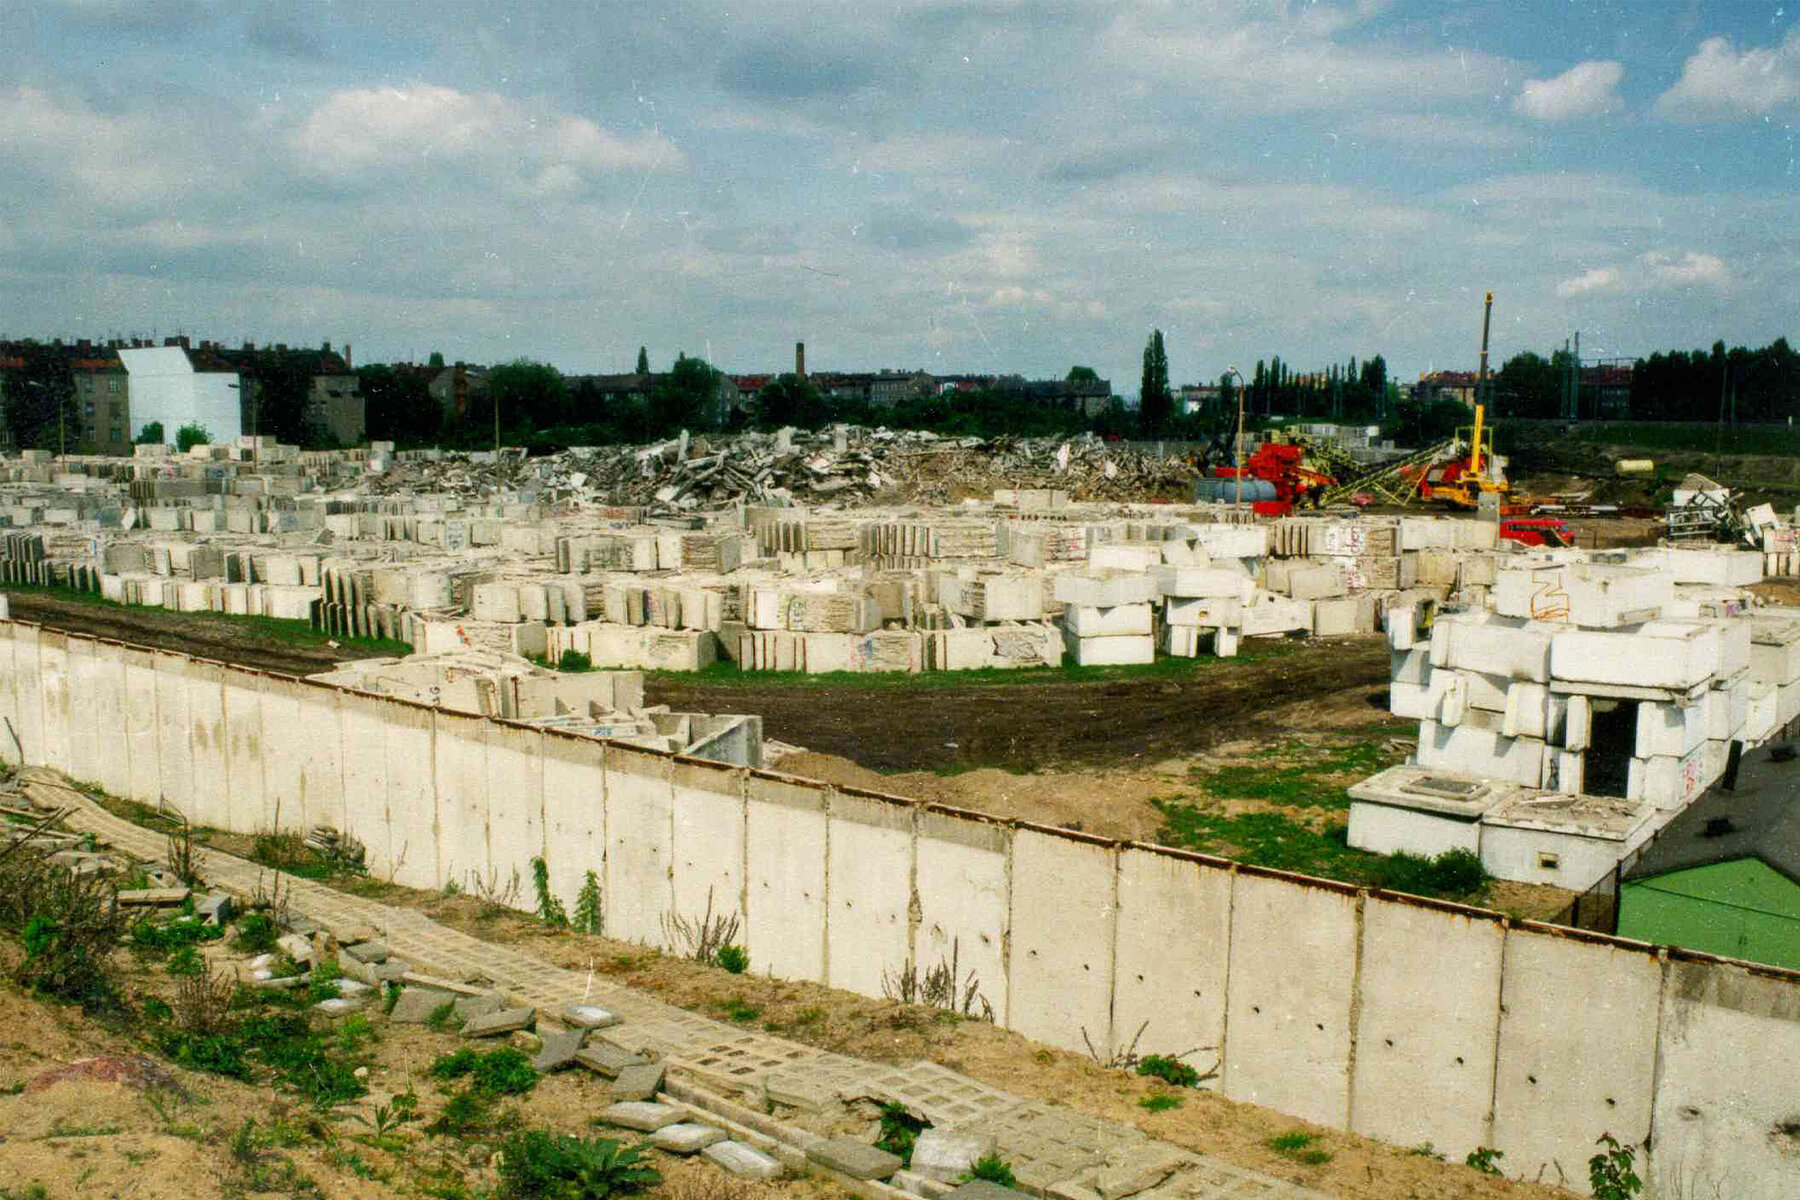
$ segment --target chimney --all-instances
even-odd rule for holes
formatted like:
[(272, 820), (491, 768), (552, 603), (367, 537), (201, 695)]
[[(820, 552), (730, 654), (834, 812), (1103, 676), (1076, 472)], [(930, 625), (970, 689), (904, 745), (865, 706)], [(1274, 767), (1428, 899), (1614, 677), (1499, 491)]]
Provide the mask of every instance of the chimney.
[(346, 369), (353, 369), (352, 354), (352, 343), (346, 342), (344, 346), (342, 356)]
[(802, 380), (806, 379), (805, 356), (805, 347), (803, 341), (797, 341), (795, 347), (795, 373), (798, 379)]
[(177, 340), (179, 345), (185, 350), (191, 349), (190, 340), (188, 335), (180, 335)]
[(255, 351), (256, 347), (254, 342), (246, 340), (243, 344), (243, 352), (248, 353), (252, 353)]
[(322, 354), (330, 354), (332, 350), (331, 344), (328, 339), (322, 343)]

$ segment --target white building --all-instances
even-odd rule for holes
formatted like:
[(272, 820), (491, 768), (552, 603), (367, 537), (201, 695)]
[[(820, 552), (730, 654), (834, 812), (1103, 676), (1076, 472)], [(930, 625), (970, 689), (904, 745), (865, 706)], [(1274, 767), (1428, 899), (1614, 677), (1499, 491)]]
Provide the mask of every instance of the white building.
[(240, 378), (236, 372), (196, 372), (187, 351), (179, 346), (119, 349), (118, 353), (128, 373), (135, 433), (151, 422), (161, 422), (166, 443), (175, 441), (177, 431), (184, 425), (197, 424), (206, 429), (213, 444), (229, 442), (241, 435)]

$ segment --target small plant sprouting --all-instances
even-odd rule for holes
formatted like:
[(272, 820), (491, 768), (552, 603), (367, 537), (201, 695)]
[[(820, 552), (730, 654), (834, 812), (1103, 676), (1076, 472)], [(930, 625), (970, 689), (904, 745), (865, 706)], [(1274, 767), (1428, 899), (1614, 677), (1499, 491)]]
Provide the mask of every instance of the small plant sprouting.
[(584, 881), (577, 894), (573, 922), (574, 928), (581, 933), (596, 935), (602, 931), (603, 917), (602, 899), (596, 873), (590, 869), (585, 874)]
[(1152, 1054), (1141, 1058), (1136, 1067), (1136, 1074), (1159, 1079), (1173, 1086), (1191, 1088), (1197, 1086), (1201, 1078), (1198, 1070), (1175, 1057), (1157, 1054)]
[(878, 1148), (899, 1157), (906, 1166), (910, 1167), (914, 1145), (918, 1134), (931, 1126), (929, 1122), (915, 1116), (899, 1103), (888, 1102), (881, 1105), (879, 1112), (880, 1135), (874, 1144)]
[(434, 1031), (441, 1032), (449, 1028), (454, 1019), (455, 1007), (455, 1001), (446, 1001), (432, 1010), (427, 1017), (425, 1024)]
[(1319, 1166), (1331, 1161), (1333, 1155), (1329, 1152), (1314, 1148), (1313, 1143), (1317, 1142), (1317, 1135), (1296, 1130), (1269, 1138), (1266, 1143), (1269, 1149), (1286, 1158), (1304, 1165)]
[(572, 1200), (597, 1200), (637, 1192), (660, 1183), (663, 1177), (647, 1163), (643, 1146), (625, 1146), (611, 1139), (579, 1137), (534, 1130), (513, 1134), (500, 1145), (498, 1158), (500, 1182), (499, 1195), (512, 1200), (541, 1197), (557, 1197)]
[(544, 923), (554, 928), (566, 928), (569, 923), (566, 910), (561, 901), (550, 890), (547, 862), (540, 856), (530, 860), (537, 900), (537, 914)]
[(1152, 1113), (1156, 1113), (1178, 1108), (1184, 1103), (1183, 1098), (1170, 1092), (1156, 1091), (1139, 1098), (1138, 1105)]
[(1018, 1185), (1010, 1164), (996, 1153), (990, 1153), (976, 1160), (960, 1182), (982, 1181), (1015, 1190)]
[(1432, 1142), (1428, 1141), (1420, 1145), (1409, 1148), (1408, 1155), (1426, 1157), (1441, 1162), (1445, 1161), (1445, 1156), (1440, 1152), (1436, 1150)]
[(178, 831), (169, 835), (166, 852), (167, 868), (185, 885), (192, 887), (199, 883), (193, 831), (190, 823), (183, 821)]
[(693, 961), (707, 965), (715, 965), (720, 950), (733, 944), (741, 926), (738, 915), (713, 914), (713, 891), (709, 888), (706, 910), (699, 919), (688, 919), (673, 911), (664, 915), (662, 922), (665, 938), (671, 946)]
[(1501, 1176), (1502, 1172), (1498, 1166), (1498, 1160), (1504, 1156), (1504, 1152), (1493, 1148), (1479, 1147), (1470, 1152), (1465, 1159), (1466, 1165), (1486, 1175)]
[(1623, 1145), (1608, 1132), (1599, 1138), (1596, 1144), (1604, 1149), (1593, 1157), (1589, 1161), (1590, 1187), (1595, 1200), (1631, 1200), (1642, 1192), (1643, 1181), (1635, 1172), (1635, 1149), (1630, 1145)]
[(736, 975), (744, 973), (750, 964), (747, 951), (740, 947), (728, 945), (720, 948), (716, 954), (717, 965), (729, 973)]
[(747, 1023), (754, 1020), (761, 1015), (760, 1010), (750, 1005), (740, 995), (733, 995), (723, 1005), (724, 1015), (730, 1020), (740, 1023)]
[(883, 995), (907, 1005), (920, 1004), (991, 1022), (995, 1019), (992, 1006), (980, 992), (980, 980), (973, 969), (959, 983), (959, 940), (953, 940), (951, 956), (920, 972), (914, 964), (908, 963), (896, 973), (882, 972)]

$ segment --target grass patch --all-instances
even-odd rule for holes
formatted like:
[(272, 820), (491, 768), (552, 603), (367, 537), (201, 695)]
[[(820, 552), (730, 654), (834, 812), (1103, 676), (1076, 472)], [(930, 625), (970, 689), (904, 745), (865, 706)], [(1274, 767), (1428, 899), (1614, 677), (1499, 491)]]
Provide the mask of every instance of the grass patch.
[(1304, 1165), (1317, 1166), (1330, 1162), (1333, 1157), (1331, 1153), (1313, 1147), (1318, 1136), (1298, 1130), (1270, 1137), (1265, 1144), (1271, 1150), (1285, 1158)]
[(717, 662), (699, 672), (645, 671), (647, 681), (679, 687), (716, 687), (874, 690), (893, 689), (925, 691), (973, 686), (1005, 686), (1111, 682), (1143, 679), (1198, 680), (1231, 664), (1252, 664), (1294, 653), (1299, 644), (1281, 639), (1245, 639), (1235, 659), (1162, 657), (1151, 663), (1125, 666), (1083, 667), (1068, 663), (1058, 667), (906, 672), (833, 672), (817, 674), (773, 671), (744, 671), (728, 661)]
[(1402, 755), (1387, 747), (1389, 737), (1416, 735), (1415, 725), (1376, 729), (1372, 735), (1357, 741), (1322, 747), (1290, 741), (1266, 753), (1260, 762), (1210, 769), (1194, 768), (1190, 779), (1215, 797), (1265, 802), (1295, 808), (1317, 807), (1347, 809), (1350, 800), (1341, 780), (1361, 780), (1401, 760)]
[(485, 1097), (524, 1094), (534, 1088), (540, 1077), (527, 1056), (513, 1047), (502, 1047), (483, 1053), (466, 1047), (441, 1056), (433, 1062), (427, 1073), (433, 1078), (441, 1080), (468, 1079), (471, 1090)]
[(1229, 858), (1259, 866), (1333, 879), (1357, 885), (1462, 902), (1479, 900), (1490, 882), (1477, 857), (1466, 851), (1451, 850), (1433, 859), (1405, 853), (1381, 855), (1349, 847), (1346, 824), (1332, 825), (1321, 833), (1281, 813), (1257, 812), (1228, 816), (1207, 812), (1181, 799), (1156, 799), (1151, 802), (1165, 818), (1157, 839), (1165, 844)]
[(171, 620), (191, 621), (216, 626), (221, 633), (246, 635), (256, 641), (288, 646), (356, 651), (378, 656), (403, 657), (413, 652), (406, 643), (391, 639), (344, 636), (337, 636), (312, 627), (308, 622), (260, 616), (211, 613), (178, 613), (160, 606), (128, 605), (108, 600), (100, 595), (66, 587), (8, 583), (5, 590), (113, 609), (124, 609), (164, 615)]
[(1184, 1098), (1169, 1092), (1154, 1092), (1140, 1098), (1137, 1105), (1152, 1113), (1167, 1111), (1181, 1107), (1184, 1102)]

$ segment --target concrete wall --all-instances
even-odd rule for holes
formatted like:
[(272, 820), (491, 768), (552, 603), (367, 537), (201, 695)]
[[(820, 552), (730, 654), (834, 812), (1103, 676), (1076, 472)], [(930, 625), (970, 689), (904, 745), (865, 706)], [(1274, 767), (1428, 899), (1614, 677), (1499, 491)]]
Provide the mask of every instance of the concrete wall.
[(330, 823), (364, 841), (373, 873), (419, 887), (520, 882), (515, 904), (532, 907), (531, 859), (545, 857), (552, 890), (570, 909), (588, 870), (600, 881), (608, 935), (667, 946), (666, 917), (738, 916), (752, 969), (878, 995), (910, 965), (921, 972), (952, 959), (1005, 1026), (1067, 1049), (1184, 1055), (1228, 1096), (1408, 1146), (1427, 1141), (1453, 1157), (1482, 1144), (1504, 1150), (1507, 1173), (1579, 1183), (1601, 1132), (1638, 1145), (1654, 1135), (1648, 1173), (1662, 1195), (1791, 1196), (1800, 1147), (1800, 1077), (1784, 1066), (1800, 1057), (1800, 975), (1282, 874), (1152, 846), (1132, 845), (410, 704), (162, 652), (0, 622), (0, 757), (56, 766), (147, 804), (171, 804), (195, 821), (241, 832)]

